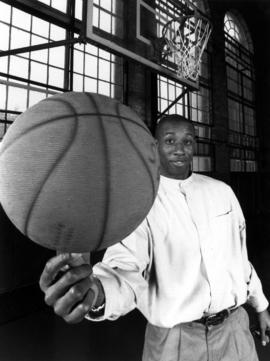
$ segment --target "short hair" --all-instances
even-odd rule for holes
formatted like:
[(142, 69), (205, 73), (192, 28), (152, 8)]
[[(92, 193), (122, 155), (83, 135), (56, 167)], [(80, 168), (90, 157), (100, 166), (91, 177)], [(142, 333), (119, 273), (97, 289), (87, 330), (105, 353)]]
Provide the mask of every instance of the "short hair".
[(164, 123), (165, 124), (171, 122), (175, 122), (175, 123), (179, 122), (186, 123), (190, 124), (194, 130), (194, 134), (195, 133), (195, 129), (194, 125), (192, 121), (180, 115), (176, 114), (167, 114), (169, 115), (164, 115), (158, 122), (155, 129), (155, 136), (156, 140), (158, 136), (160, 130)]

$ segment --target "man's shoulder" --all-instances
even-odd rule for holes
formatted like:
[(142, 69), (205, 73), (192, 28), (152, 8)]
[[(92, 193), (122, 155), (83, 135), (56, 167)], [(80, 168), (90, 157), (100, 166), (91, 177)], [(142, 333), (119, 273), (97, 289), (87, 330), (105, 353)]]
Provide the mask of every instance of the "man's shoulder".
[(197, 173), (193, 173), (193, 177), (194, 181), (199, 183), (202, 185), (207, 185), (215, 187), (222, 189), (231, 189), (231, 187), (226, 183), (225, 182), (215, 178), (201, 174)]

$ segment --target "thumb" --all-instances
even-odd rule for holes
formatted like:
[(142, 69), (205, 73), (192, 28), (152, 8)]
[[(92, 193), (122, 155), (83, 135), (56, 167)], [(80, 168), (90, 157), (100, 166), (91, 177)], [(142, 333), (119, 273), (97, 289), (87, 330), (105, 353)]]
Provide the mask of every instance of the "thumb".
[(89, 264), (90, 266), (90, 253), (71, 253), (70, 256), (71, 256), (70, 263), (71, 266), (79, 266), (83, 264)]

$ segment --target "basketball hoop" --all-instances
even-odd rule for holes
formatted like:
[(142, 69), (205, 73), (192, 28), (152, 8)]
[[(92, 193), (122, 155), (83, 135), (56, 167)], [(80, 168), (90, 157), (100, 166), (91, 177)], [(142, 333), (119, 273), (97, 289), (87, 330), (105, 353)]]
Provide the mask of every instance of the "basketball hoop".
[(164, 46), (161, 55), (163, 60), (166, 59), (170, 62), (175, 63), (177, 67), (177, 73), (178, 77), (196, 81), (198, 79), (201, 59), (209, 39), (212, 29), (210, 22), (206, 18), (199, 15), (195, 11), (190, 15), (186, 15), (180, 16), (167, 22), (162, 31), (162, 37)]

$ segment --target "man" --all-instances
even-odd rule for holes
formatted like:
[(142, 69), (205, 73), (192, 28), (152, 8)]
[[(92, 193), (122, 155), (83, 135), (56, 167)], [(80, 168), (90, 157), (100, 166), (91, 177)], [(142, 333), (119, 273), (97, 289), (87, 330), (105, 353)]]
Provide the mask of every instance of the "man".
[[(260, 281), (254, 269), (248, 260), (245, 236), (245, 221), (237, 199), (229, 186), (224, 183), (202, 175), (192, 173), (191, 166), (195, 141), (195, 132), (192, 123), (177, 115), (164, 116), (157, 127), (156, 136), (161, 166), (161, 177), (159, 190), (153, 206), (145, 220), (131, 235), (106, 251), (103, 261), (95, 266), (93, 275), (90, 265), (72, 255), (61, 255), (50, 260), (45, 268), (40, 280), (41, 289), (45, 292), (45, 301), (54, 308), (55, 312), (69, 322), (79, 322), (85, 317), (92, 320), (115, 319), (138, 307), (148, 321), (143, 356), (143, 361), (199, 361), (203, 360), (238, 361), (258, 361), (253, 339), (249, 331), (248, 313), (240, 306), (248, 302), (258, 314), (261, 334), (261, 340), (264, 345), (270, 341), (265, 331), (270, 328), (270, 317), (267, 310), (268, 302), (263, 293)], [(59, 280), (53, 281), (60, 270), (66, 271)]]

